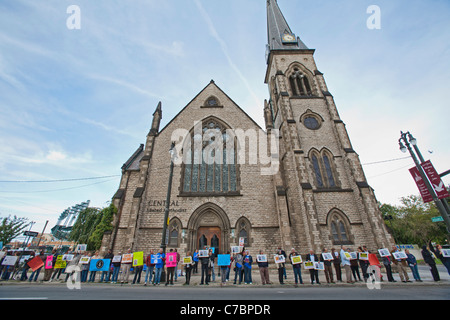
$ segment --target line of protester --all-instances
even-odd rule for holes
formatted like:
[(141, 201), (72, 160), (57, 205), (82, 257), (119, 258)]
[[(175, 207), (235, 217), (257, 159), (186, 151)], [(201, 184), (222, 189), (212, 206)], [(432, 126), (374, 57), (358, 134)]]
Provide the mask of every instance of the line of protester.
[[(185, 277), (185, 285), (189, 285), (192, 274), (200, 273), (200, 285), (207, 285), (216, 279), (216, 270), (223, 286), (230, 280), (230, 273), (234, 272), (234, 284), (253, 284), (252, 271), (254, 260), (248, 249), (240, 247), (239, 252), (227, 253), (228, 261), (219, 263), (213, 249), (197, 250), (182, 257), (174, 248), (165, 254), (161, 248), (155, 253), (152, 249), (146, 257), (139, 262), (137, 255), (129, 250), (125, 253), (120, 252), (114, 255), (110, 249), (107, 254), (100, 258), (99, 252), (70, 252), (64, 255), (58, 255), (56, 249), (50, 254), (46, 254), (42, 251), (36, 256), (33, 251), (21, 264), (21, 253), (3, 250), (0, 265), (0, 280), (5, 281), (13, 279), (23, 281), (37, 281), (42, 270), (44, 274), (43, 281), (63, 280), (67, 282), (71, 276), (80, 276), (80, 282), (91, 282), (130, 283), (131, 268), (135, 273), (131, 284), (139, 284), (142, 276), (145, 285), (152, 284), (156, 286), (161, 284), (161, 275), (166, 271), (165, 286), (171, 285), (181, 276)], [(290, 262), (294, 277), (295, 285), (303, 284), (302, 268), (308, 271), (311, 284), (319, 284), (319, 270), (324, 272), (327, 283), (344, 282), (343, 273), (348, 284), (363, 281), (368, 281), (370, 277), (376, 277), (380, 282), (384, 280), (381, 274), (381, 267), (385, 268), (388, 282), (395, 282), (392, 273), (392, 265), (396, 266), (402, 282), (411, 282), (406, 269), (409, 267), (415, 280), (421, 282), (416, 257), (406, 249), (402, 254), (395, 245), (388, 253), (385, 249), (379, 249), (380, 263), (377, 254), (371, 253), (365, 246), (359, 247), (356, 252), (342, 245), (340, 249), (333, 248), (329, 251), (325, 247), (319, 255), (311, 249), (307, 255), (301, 255), (293, 247), (288, 255), (279, 247), (273, 255), (278, 273), (278, 280), (281, 285), (287, 279), (286, 264)], [(434, 281), (439, 281), (440, 277), (436, 266), (435, 257), (441, 260), (450, 275), (450, 258), (445, 255), (441, 246), (434, 248), (430, 241), (429, 246), (423, 246), (421, 253), (425, 263), (429, 265)], [(262, 285), (272, 284), (269, 275), (269, 257), (260, 249), (255, 260), (258, 267)]]

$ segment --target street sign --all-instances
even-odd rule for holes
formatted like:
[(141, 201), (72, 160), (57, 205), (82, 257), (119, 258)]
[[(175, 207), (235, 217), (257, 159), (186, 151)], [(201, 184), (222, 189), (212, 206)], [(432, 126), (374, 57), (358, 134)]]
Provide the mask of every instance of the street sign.
[(24, 231), (24, 236), (37, 237), (39, 233), (38, 232), (28, 231)]
[(440, 217), (435, 217), (431, 218), (432, 222), (442, 222), (444, 221), (443, 217), (439, 216)]
[(412, 167), (414, 168), (409, 169), (410, 172), (415, 181), (421, 195), (424, 202), (425, 203), (432, 202), (433, 198), (427, 187), (418, 170), (417, 167)]
[(430, 160), (427, 161), (422, 163), (421, 165), (425, 172), (431, 184), (431, 185), (435, 191), (437, 196), (439, 199), (443, 199), (449, 197), (450, 197), (450, 195), (447, 190), (444, 184), (439, 175), (432, 164)]

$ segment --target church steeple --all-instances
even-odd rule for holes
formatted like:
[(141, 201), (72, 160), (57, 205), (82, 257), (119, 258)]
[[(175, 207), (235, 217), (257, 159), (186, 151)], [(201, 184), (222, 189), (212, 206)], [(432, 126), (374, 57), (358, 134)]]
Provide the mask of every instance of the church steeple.
[(278, 5), (277, 0), (267, 0), (267, 15), (268, 37), (268, 51), (277, 50), (308, 50), (308, 48), (291, 30)]

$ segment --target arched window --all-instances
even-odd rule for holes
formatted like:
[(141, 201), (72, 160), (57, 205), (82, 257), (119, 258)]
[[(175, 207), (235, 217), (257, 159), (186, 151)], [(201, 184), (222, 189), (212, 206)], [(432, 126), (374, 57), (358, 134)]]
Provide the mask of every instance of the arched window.
[(313, 96), (313, 95), (309, 81), (307, 76), (301, 72), (298, 68), (294, 68), (294, 72), (293, 73), (289, 78), (291, 89), (294, 96)]
[(244, 240), (244, 245), (245, 247), (249, 247), (250, 245), (250, 225), (249, 221), (245, 218), (241, 218), (237, 223), (237, 228), (238, 242), (242, 237)]
[(314, 170), (314, 174), (316, 179), (316, 184), (318, 188), (337, 188), (338, 186), (336, 182), (335, 175), (335, 170), (334, 165), (332, 161), (333, 157), (327, 150), (323, 150), (319, 153), (317, 150), (311, 151), (310, 159)]
[(190, 139), (186, 145), (188, 149), (184, 152), (183, 171), (183, 186), (182, 193), (190, 196), (218, 194), (223, 195), (232, 194), (236, 194), (238, 190), (238, 173), (236, 157), (237, 156), (235, 138), (231, 130), (227, 128), (220, 122), (212, 118), (202, 122), (201, 130), (194, 128), (191, 134)]
[(352, 244), (352, 243), (349, 236), (347, 223), (345, 218), (339, 212), (335, 211), (333, 211), (330, 215), (329, 220), (329, 224), (332, 237), (332, 240), (333, 244), (338, 245)]
[(169, 235), (169, 239), (168, 246), (173, 247), (178, 247), (179, 245), (179, 225), (177, 221), (177, 219), (175, 219), (174, 222), (171, 222), (168, 229)]

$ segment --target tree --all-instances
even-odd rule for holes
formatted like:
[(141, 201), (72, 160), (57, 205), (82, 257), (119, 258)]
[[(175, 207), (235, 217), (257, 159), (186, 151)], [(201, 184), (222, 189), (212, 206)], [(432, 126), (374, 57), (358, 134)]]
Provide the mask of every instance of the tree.
[(401, 198), (401, 206), (393, 206), (389, 204), (381, 204), (380, 207), (387, 226), (392, 233), (397, 243), (410, 244), (425, 244), (430, 240), (442, 243), (447, 239), (447, 232), (444, 223), (435, 223), (430, 219), (441, 215), (440, 214), (434, 203), (424, 203), (421, 197), (415, 195)]
[(118, 211), (116, 207), (112, 203), (110, 206), (105, 208), (100, 212), (101, 218), (100, 222), (95, 228), (95, 229), (89, 238), (88, 243), (94, 250), (100, 249), (104, 233), (113, 229), (112, 223), (115, 215)]
[(112, 203), (110, 206), (102, 209), (94, 208), (87, 208), (80, 213), (75, 223), (69, 236), (69, 239), (80, 244), (87, 244), (87, 250), (97, 250), (100, 248), (104, 232), (112, 230), (112, 223), (114, 216), (119, 211)]
[(3, 242), (3, 244), (7, 244), (13, 240), (13, 239), (22, 234), (22, 233), (29, 225), (28, 218), (19, 218), (15, 215), (11, 220), (11, 216), (3, 218), (0, 227), (0, 242)]

